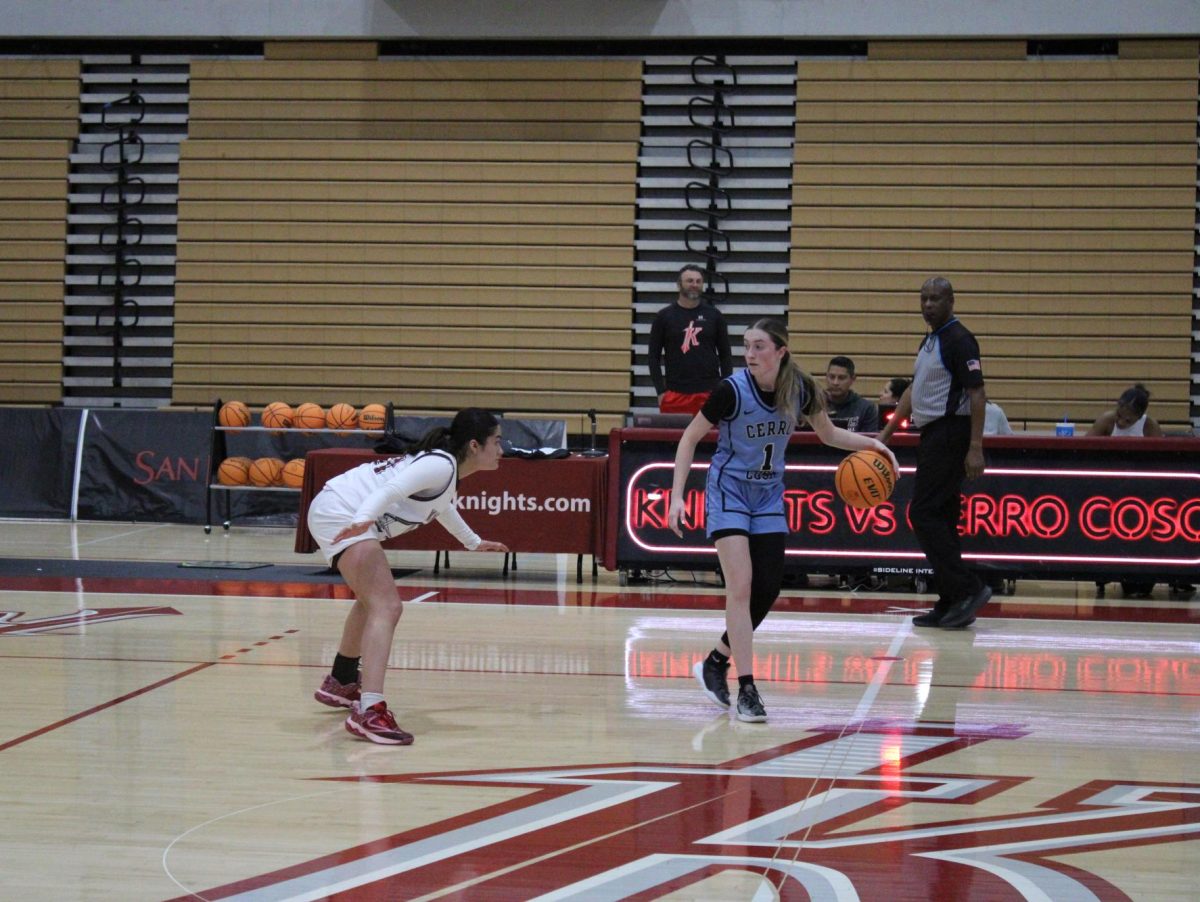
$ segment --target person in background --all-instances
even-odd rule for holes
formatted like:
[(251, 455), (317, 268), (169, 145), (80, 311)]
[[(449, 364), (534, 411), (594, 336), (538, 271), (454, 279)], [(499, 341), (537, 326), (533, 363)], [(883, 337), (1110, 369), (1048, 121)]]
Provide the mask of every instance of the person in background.
[(920, 434), (914, 485), (909, 517), (914, 533), (934, 573), (934, 582), (940, 595), (933, 609), (913, 617), (913, 625), (958, 629), (968, 627), (992, 595), (992, 589), (964, 565), (958, 527), (961, 516), (961, 491), (964, 478), (978, 478), (985, 470), (982, 439), (986, 402), (981, 354), (976, 338), (954, 315), (954, 292), (949, 280), (936, 276), (925, 281), (920, 292), (920, 310), (929, 330), (918, 347), (912, 384), (906, 389), (893, 416), (878, 436), (886, 445), (901, 422), (910, 417)]
[(1147, 414), (1150, 393), (1143, 384), (1137, 383), (1123, 392), (1118, 399), (1115, 409), (1107, 412), (1098, 417), (1088, 432), (1088, 436), (1132, 436), (1161, 437), (1163, 433), (1158, 423)]
[(985, 409), (984, 435), (1012, 435), (1013, 431), (1003, 410), (999, 405), (988, 399)]
[(854, 392), (853, 386), (857, 379), (853, 359), (839, 354), (830, 360), (825, 373), (825, 386), (829, 418), (835, 422), (844, 421), (844, 428), (852, 432), (877, 432), (879, 428), (879, 411), (875, 404)]
[[(886, 382), (878, 397), (878, 403), (880, 426), (885, 425), (893, 416), (900, 399), (910, 384), (910, 380), (902, 377), (893, 377)], [(902, 422), (897, 425), (900, 430), (906, 430), (910, 425), (906, 422)]]
[[(679, 292), (676, 301), (660, 310), (651, 327), (648, 348), (648, 365), (661, 413), (697, 413), (719, 380), (732, 374), (732, 357), (726, 322), (720, 311), (703, 298), (704, 272), (699, 266), (688, 264), (679, 270), (677, 281)], [(662, 370), (665, 351), (665, 378)]]
[[(1147, 413), (1150, 397), (1150, 393), (1143, 384), (1137, 383), (1124, 391), (1118, 398), (1115, 409), (1107, 412), (1098, 417), (1088, 432), (1089, 436), (1135, 437), (1160, 437), (1164, 434), (1159, 424)], [(1150, 597), (1156, 583), (1139, 577), (1132, 576), (1119, 580), (1125, 595), (1129, 597)], [(1195, 593), (1195, 585), (1184, 579), (1175, 579), (1168, 584), (1171, 594), (1189, 597)]]
[(399, 727), (383, 696), (383, 685), (393, 638), (403, 607), (382, 543), (385, 539), (411, 531), (435, 519), (470, 551), (508, 552), (504, 544), (479, 538), (454, 508), (458, 481), (478, 472), (497, 469), (501, 456), (499, 420), (491, 413), (475, 407), (458, 411), (450, 426), (436, 426), (403, 454), (360, 465), (329, 480), (307, 510), (307, 524), (325, 559), (338, 570), (353, 592), (356, 600), (348, 613), (332, 669), (314, 694), (315, 700), (330, 707), (350, 709), (344, 728), (353, 735), (383, 745), (410, 745), (414, 737)]
[(825, 399), (810, 376), (802, 372), (790, 356), (787, 330), (779, 320), (760, 319), (744, 333), (745, 368), (721, 381), (681, 436), (676, 452), (668, 516), (668, 528), (682, 537), (686, 485), (698, 443), (715, 427), (718, 431), (717, 446), (708, 468), (704, 496), (704, 524), (708, 538), (714, 543), (726, 586), (726, 632), (705, 659), (696, 663), (693, 671), (706, 697), (725, 709), (732, 704), (726, 676), (732, 659), (737, 663), (739, 689), (735, 707), (738, 721), (761, 723), (768, 718), (754, 681), (753, 632), (769, 612), (780, 592), (789, 529), (784, 506), (785, 455), (789, 439), (799, 420), (806, 420), (823, 443), (846, 450), (875, 449), (897, 466), (892, 452), (876, 439), (835, 427), (825, 411)]
[(888, 380), (885, 384), (879, 395), (878, 400), (879, 405), (894, 405), (898, 404), (901, 397), (910, 384), (910, 380), (902, 377), (895, 377)]

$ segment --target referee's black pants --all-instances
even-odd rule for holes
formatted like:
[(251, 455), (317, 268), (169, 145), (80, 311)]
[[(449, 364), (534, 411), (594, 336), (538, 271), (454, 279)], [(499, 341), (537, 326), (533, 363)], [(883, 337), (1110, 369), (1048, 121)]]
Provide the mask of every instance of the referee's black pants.
[(939, 596), (939, 606), (949, 607), (981, 589), (983, 583), (963, 565), (958, 527), (961, 515), (961, 489), (965, 476), (965, 457), (970, 445), (971, 420), (964, 416), (945, 416), (925, 425), (920, 431), (913, 497), (909, 512), (909, 519), (918, 541), (932, 569)]

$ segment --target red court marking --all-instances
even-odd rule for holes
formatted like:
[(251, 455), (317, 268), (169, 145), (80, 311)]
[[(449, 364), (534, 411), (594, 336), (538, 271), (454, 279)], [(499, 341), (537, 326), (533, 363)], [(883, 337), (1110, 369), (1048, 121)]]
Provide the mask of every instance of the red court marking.
[(0, 744), (0, 752), (34, 738), (111, 707), (209, 667), (215, 666), (213, 662), (207, 662), (188, 669), (172, 676), (167, 677), (154, 683), (81, 712), (4, 743)]

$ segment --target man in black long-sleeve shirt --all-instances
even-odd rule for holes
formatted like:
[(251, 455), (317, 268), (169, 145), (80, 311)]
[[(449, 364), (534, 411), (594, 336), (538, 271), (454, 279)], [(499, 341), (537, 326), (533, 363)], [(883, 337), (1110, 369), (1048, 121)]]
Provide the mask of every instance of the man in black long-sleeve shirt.
[[(651, 328), (648, 350), (650, 375), (657, 393), (660, 412), (696, 414), (720, 379), (732, 375), (732, 357), (726, 322), (718, 309), (703, 300), (703, 270), (689, 263), (678, 272), (679, 295), (675, 302), (659, 311)], [(664, 380), (662, 361), (665, 350), (666, 375)]]

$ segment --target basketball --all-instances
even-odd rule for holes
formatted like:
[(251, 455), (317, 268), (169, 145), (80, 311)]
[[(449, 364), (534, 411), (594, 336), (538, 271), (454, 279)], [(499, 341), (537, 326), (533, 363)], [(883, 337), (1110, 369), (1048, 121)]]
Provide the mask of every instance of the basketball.
[(249, 482), (249, 470), (251, 463), (250, 459), (243, 457), (230, 457), (221, 462), (218, 469), (217, 480), (219, 484), (228, 486), (245, 485)]
[(330, 429), (353, 429), (357, 427), (358, 417), (356, 409), (351, 404), (339, 403), (331, 406), (326, 415), (326, 427)]
[(840, 462), (835, 475), (835, 487), (842, 500), (851, 507), (862, 509), (875, 507), (889, 498), (895, 485), (896, 475), (889, 459), (875, 450), (860, 450), (850, 454)]
[(248, 407), (242, 401), (230, 401), (223, 404), (219, 410), (218, 416), (219, 424), (225, 427), (243, 427), (249, 425), (251, 417)]
[(254, 486), (266, 487), (280, 484), (283, 467), (283, 462), (280, 458), (268, 457), (255, 459), (249, 467), (249, 480)]
[(284, 466), (281, 475), (282, 484), (287, 487), (298, 488), (302, 487), (304, 478), (305, 461), (302, 457), (289, 460)]
[(386, 408), (381, 404), (369, 404), (364, 406), (358, 418), (359, 425), (363, 430), (381, 431), (385, 428), (386, 422)]
[(320, 405), (310, 402), (304, 402), (295, 408), (292, 425), (297, 428), (304, 429), (324, 429), (326, 422), (326, 413)]
[(275, 429), (287, 428), (292, 425), (294, 413), (291, 407), (283, 402), (276, 401), (267, 405), (261, 413), (261, 422), (264, 427)]

